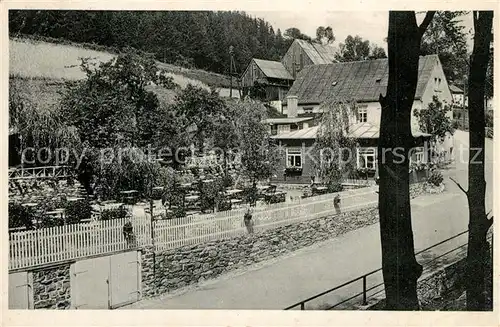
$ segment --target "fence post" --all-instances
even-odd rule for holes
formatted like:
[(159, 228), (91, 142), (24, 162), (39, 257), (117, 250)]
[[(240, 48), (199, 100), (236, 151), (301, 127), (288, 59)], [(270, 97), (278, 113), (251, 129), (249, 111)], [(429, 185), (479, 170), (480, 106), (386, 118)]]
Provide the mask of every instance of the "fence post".
[(366, 283), (366, 275), (364, 275), (363, 278), (363, 305), (366, 305), (367, 304), (367, 300), (366, 287), (367, 286)]

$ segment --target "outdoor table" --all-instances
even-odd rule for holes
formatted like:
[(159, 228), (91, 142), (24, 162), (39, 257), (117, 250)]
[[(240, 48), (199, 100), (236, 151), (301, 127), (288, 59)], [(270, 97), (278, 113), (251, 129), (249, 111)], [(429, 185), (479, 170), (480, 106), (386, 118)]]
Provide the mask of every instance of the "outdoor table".
[(105, 210), (111, 210), (120, 208), (123, 204), (124, 203), (107, 203), (109, 204), (105, 204), (104, 207)]
[(30, 207), (30, 208), (38, 206), (38, 203), (25, 203), (21, 205), (24, 207)]
[(226, 195), (232, 195), (237, 194), (243, 192), (243, 190), (237, 189), (231, 189), (226, 191)]
[(257, 188), (258, 190), (263, 191), (261, 190), (266, 190), (270, 188), (270, 185), (258, 185)]
[(70, 202), (74, 202), (82, 200), (84, 200), (84, 198), (78, 197), (74, 197), (72, 198), (67, 198), (67, 201)]
[(195, 201), (199, 199), (199, 196), (197, 195), (189, 195), (191, 196), (186, 196), (185, 199), (187, 201)]

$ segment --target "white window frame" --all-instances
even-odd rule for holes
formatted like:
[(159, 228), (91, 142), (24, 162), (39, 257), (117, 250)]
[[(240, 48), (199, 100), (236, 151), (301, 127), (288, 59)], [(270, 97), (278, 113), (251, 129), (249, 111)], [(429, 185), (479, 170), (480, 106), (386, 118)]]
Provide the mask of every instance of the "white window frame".
[[(413, 148), (411, 154), (412, 154), (410, 157), (410, 164), (412, 164), (415, 160), (415, 163), (426, 163), (426, 161), (424, 149), (423, 147), (415, 147), (417, 148)], [(413, 159), (413, 155), (415, 155), (415, 159)]]
[(367, 122), (367, 116), (368, 110), (367, 112), (367, 107), (360, 107), (362, 108), (358, 108), (357, 113), (357, 122), (360, 123)]
[[(376, 148), (372, 147), (358, 147), (357, 150), (357, 168), (360, 169), (371, 169), (375, 170), (376, 168)], [(367, 158), (369, 157), (373, 157), (373, 167), (369, 167), (367, 164), (368, 162)], [(362, 165), (362, 157), (363, 159), (363, 163), (365, 164)]]
[[(298, 149), (294, 148), (296, 149), (286, 149), (286, 167), (289, 168), (302, 168), (303, 166), (303, 160), (302, 149)], [(296, 165), (296, 157), (300, 157), (300, 165)], [(290, 162), (289, 158), (292, 158), (292, 164), (290, 164)]]

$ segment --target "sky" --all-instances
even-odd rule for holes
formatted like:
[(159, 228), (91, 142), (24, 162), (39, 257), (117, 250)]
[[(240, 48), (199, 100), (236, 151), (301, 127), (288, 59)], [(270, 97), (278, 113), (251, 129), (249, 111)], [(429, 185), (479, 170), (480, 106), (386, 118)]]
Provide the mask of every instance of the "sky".
[[(388, 27), (388, 12), (386, 11), (315, 11), (304, 12), (294, 11), (245, 11), (251, 16), (265, 19), (272, 25), (276, 32), (279, 27), (283, 33), (288, 27), (297, 27), (301, 32), (314, 38), (316, 34), (316, 28), (319, 26), (331, 26), (336, 39), (334, 45), (338, 46), (339, 42), (343, 42), (348, 35), (358, 35), (367, 40), (387, 50), (387, 43), (383, 40), (387, 37)], [(472, 26), (472, 19), (471, 15), (467, 15), (464, 20), (464, 24), (468, 30)], [(425, 15), (423, 14), (417, 14), (417, 21), (419, 24)]]

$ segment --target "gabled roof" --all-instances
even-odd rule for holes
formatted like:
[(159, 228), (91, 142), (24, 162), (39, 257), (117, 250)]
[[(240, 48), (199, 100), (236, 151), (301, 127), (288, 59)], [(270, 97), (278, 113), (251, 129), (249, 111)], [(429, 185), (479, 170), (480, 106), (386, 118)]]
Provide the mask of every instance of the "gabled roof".
[[(367, 102), (378, 101), (380, 94), (385, 95), (388, 83), (388, 58), (371, 60), (306, 66), (299, 73), (288, 94), (298, 96), (298, 100), (300, 104), (314, 103), (318, 104), (323, 102), (329, 98), (343, 98), (352, 99), (358, 102)], [(433, 68), (439, 63), (439, 59), (437, 55), (421, 56), (419, 61), (417, 89), (416, 90), (415, 99), (421, 99), (431, 75)]]
[(460, 93), (458, 94), (463, 94), (463, 90), (458, 87), (454, 85), (450, 84), (449, 87), (451, 93), (455, 94)]
[(293, 76), (289, 73), (282, 63), (278, 61), (273, 61), (258, 59), (253, 58), (253, 60), (265, 75), (270, 78), (282, 79), (293, 80)]
[(313, 42), (309, 42), (301, 39), (296, 39), (296, 41), (304, 50), (308, 56), (313, 62), (314, 65), (321, 64), (328, 64), (336, 61), (335, 56), (335, 49), (334, 47)]
[[(349, 130), (348, 137), (356, 139), (378, 139), (380, 127), (377, 125), (366, 122), (361, 123), (357, 123), (349, 125)], [(303, 129), (291, 132), (279, 134), (271, 137), (274, 139), (284, 140), (307, 139), (316, 139), (318, 134), (319, 129), (320, 125), (312, 127)], [(429, 137), (432, 135), (415, 130), (412, 130), (412, 135), (417, 138), (418, 137)]]

